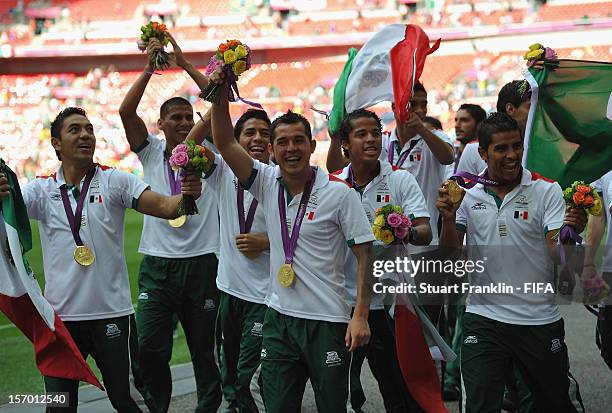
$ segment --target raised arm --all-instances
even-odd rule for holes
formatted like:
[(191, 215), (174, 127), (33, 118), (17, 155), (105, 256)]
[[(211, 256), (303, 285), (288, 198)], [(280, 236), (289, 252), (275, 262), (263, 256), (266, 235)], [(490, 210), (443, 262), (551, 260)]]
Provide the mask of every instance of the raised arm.
[(331, 137), (331, 139), (328, 151), (326, 163), (327, 170), (331, 173), (341, 169), (348, 165), (348, 161), (344, 157), (342, 152), (341, 143), (341, 139)]
[(461, 231), (456, 228), (456, 215), (465, 194), (465, 192), (463, 192), (461, 200), (454, 205), (450, 200), (448, 191), (443, 185), (438, 189), (439, 195), (436, 204), (437, 209), (439, 210), (442, 221), (442, 225), (439, 242), (439, 245), (443, 247), (457, 248), (462, 245), (465, 231)]
[(192, 175), (189, 175), (182, 178), (181, 187), (181, 195), (169, 196), (162, 195), (149, 189), (145, 190), (138, 199), (136, 210), (144, 214), (166, 219), (173, 219), (179, 216), (178, 211), (182, 199), (182, 195), (190, 195), (197, 199), (201, 195), (202, 187), (201, 180)]
[[(229, 111), (229, 104), (227, 92), (227, 83), (223, 81), (221, 85), (220, 97), (218, 102), (212, 104), (212, 132), (215, 145), (223, 158), (230, 167), (234, 173), (242, 183), (247, 183), (253, 171), (253, 160), (236, 140), (233, 134), (233, 127)], [(222, 82), (222, 72), (216, 71), (211, 76), (211, 81), (218, 83)]]
[(180, 47), (172, 35), (168, 32), (168, 38), (173, 47), (173, 55), (177, 65), (187, 72), (187, 73), (194, 81), (200, 90), (204, 90), (208, 85), (208, 78), (203, 74), (199, 71), (196, 68), (191, 62), (186, 59)]
[(190, 131), (186, 139), (187, 140), (194, 140), (197, 144), (201, 144), (206, 138), (211, 136), (212, 132), (211, 125), (211, 109), (209, 109), (204, 115), (194, 126)]
[(416, 113), (411, 113), (408, 121), (407, 126), (416, 131), (423, 139), (435, 157), (441, 164), (448, 165), (454, 162), (454, 153), (453, 149), (450, 145), (427, 128)]

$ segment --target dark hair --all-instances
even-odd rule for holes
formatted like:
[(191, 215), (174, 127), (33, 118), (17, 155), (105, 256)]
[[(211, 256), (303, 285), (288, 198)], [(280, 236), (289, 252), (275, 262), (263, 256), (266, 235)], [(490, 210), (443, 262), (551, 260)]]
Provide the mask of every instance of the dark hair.
[(531, 91), (529, 86), (525, 84), (526, 80), (518, 81), (520, 80), (515, 80), (504, 85), (499, 92), (496, 107), (498, 112), (506, 114), (506, 107), (507, 103), (511, 103), (515, 107), (519, 107), (521, 103), (530, 99), (531, 97)]
[(426, 89), (425, 89), (423, 84), (419, 81), (417, 81), (414, 86), (413, 92), (415, 93), (418, 92), (422, 92), (426, 94), (428, 94), (427, 93)]
[(81, 108), (77, 107), (68, 107), (59, 112), (59, 113), (51, 124), (50, 131), (51, 137), (54, 138), (61, 139), (61, 131), (64, 122), (66, 118), (72, 115), (81, 115), (87, 117), (85, 110)]
[(436, 118), (428, 116), (427, 116), (423, 119), (423, 123), (428, 123), (432, 125), (437, 129), (442, 130), (442, 125), (440, 121)]
[(290, 124), (301, 123), (304, 127), (305, 133), (308, 138), (312, 141), (312, 136), (311, 127), (309, 121), (303, 116), (290, 110), (286, 113), (278, 117), (271, 123), (270, 132), (270, 141), (273, 145), (275, 138), (275, 132), (277, 127), (282, 124)]
[(476, 122), (476, 126), (484, 120), (486, 119), (487, 115), (485, 110), (479, 105), (473, 104), (465, 103), (460, 106), (458, 110), (463, 110), (467, 111), (470, 115)]
[[(84, 109), (77, 107), (68, 107), (59, 112), (59, 113), (56, 117), (51, 124), (50, 131), (51, 137), (61, 140), (61, 130), (63, 126), (65, 119), (70, 116), (75, 115), (79, 115), (87, 117), (86, 111)], [(61, 162), (61, 155), (56, 149), (55, 152), (57, 157)]]
[(240, 116), (236, 123), (234, 127), (234, 138), (238, 141), (242, 132), (244, 125), (248, 120), (253, 119), (258, 119), (264, 121), (270, 128), (271, 122), (266, 112), (262, 110), (256, 109), (249, 109)]
[(515, 120), (505, 113), (495, 112), (490, 115), (478, 125), (477, 134), (480, 147), (486, 150), (489, 146), (491, 142), (492, 136), (496, 133), (516, 131), (519, 132), (519, 126)]
[(347, 115), (343, 120), (341, 124), (339, 132), (342, 140), (348, 140), (350, 133), (353, 129), (352, 121), (361, 118), (373, 118), (376, 122), (382, 134), (382, 124), (380, 119), (376, 113), (372, 111), (364, 109), (357, 109)]
[(160, 108), (160, 118), (164, 118), (167, 114), (171, 108), (179, 106), (188, 106), (192, 108), (191, 103), (186, 99), (182, 97), (172, 97), (163, 103)]

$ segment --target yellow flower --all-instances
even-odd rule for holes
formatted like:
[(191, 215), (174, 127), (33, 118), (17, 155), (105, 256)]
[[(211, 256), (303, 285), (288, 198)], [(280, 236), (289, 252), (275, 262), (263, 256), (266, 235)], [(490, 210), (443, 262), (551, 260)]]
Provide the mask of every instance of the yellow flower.
[(237, 77), (241, 75), (246, 69), (246, 61), (242, 60), (237, 60), (232, 66), (232, 70), (236, 76)]
[(381, 238), (382, 242), (388, 245), (394, 241), (394, 236), (392, 232), (386, 229), (381, 231)]
[(535, 60), (541, 57), (544, 52), (544, 50), (542, 49), (537, 49), (539, 50), (535, 50), (527, 52), (524, 56), (525, 59), (528, 60)]
[(232, 50), (228, 50), (223, 53), (223, 59), (225, 64), (231, 64), (235, 62), (236, 60), (236, 53)]
[(381, 240), (381, 227), (374, 225), (373, 228), (373, 233), (375, 237), (377, 240)]
[(534, 51), (539, 49), (543, 49), (544, 47), (539, 43), (535, 43), (531, 45), (530, 44), (529, 49), (530, 51)]
[(375, 217), (374, 225), (376, 225), (380, 227), (384, 226), (385, 222), (385, 218), (383, 215), (379, 215)]
[(593, 206), (589, 209), (589, 213), (592, 215), (597, 216), (601, 214), (603, 209), (602, 205), (601, 198), (597, 197), (594, 201)]
[(248, 53), (247, 48), (242, 45), (238, 45), (234, 50), (236, 54), (238, 59), (244, 58), (247, 57)]

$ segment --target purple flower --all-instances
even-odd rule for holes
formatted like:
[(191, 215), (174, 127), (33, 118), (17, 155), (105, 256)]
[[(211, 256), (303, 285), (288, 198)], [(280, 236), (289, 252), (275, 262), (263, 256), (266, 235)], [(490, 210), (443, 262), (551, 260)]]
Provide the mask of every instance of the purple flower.
[(544, 51), (544, 58), (547, 60), (555, 60), (557, 59), (557, 55), (555, 51), (552, 49), (548, 47), (546, 47)]
[(172, 154), (169, 160), (171, 166), (174, 167), (184, 167), (188, 164), (189, 160), (188, 156), (186, 152), (179, 152)]
[(402, 214), (401, 216), (402, 220), (402, 226), (406, 227), (410, 227), (412, 226), (412, 222), (411, 222), (410, 218)]
[(188, 149), (188, 146), (185, 144), (179, 144), (173, 149), (172, 153), (175, 154), (181, 152), (187, 153)]
[(400, 226), (401, 227), (394, 228), (393, 232), (397, 239), (398, 238), (400, 240), (404, 240), (407, 236), (409, 231), (408, 227), (404, 227)]
[(215, 56), (213, 56), (210, 61), (207, 67), (205, 74), (206, 76), (210, 76), (217, 68), (223, 66), (223, 62), (217, 60)]
[(387, 222), (392, 228), (396, 228), (400, 226), (402, 222), (402, 219), (400, 214), (393, 212), (395, 213), (390, 213), (387, 217)]

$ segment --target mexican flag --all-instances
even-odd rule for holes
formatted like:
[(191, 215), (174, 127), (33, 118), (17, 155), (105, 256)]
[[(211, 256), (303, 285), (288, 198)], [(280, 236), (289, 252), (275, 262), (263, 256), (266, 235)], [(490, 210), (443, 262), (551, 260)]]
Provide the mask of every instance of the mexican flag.
[(0, 309), (24, 334), (34, 344), (36, 363), (42, 375), (89, 382), (102, 389), (104, 389), (85, 361), (65, 326), (59, 318), (50, 304), (44, 297), (24, 255), (32, 246), (32, 236), (27, 212), (15, 174), (5, 164), (0, 158), (0, 172), (4, 173), (9, 181), (10, 194), (1, 201), (0, 216), (2, 220), (0, 224), (0, 304)]
[(334, 91), (333, 107), (329, 119), (329, 128), (330, 136), (334, 136), (338, 133), (340, 125), (346, 114), (361, 108), (366, 109), (380, 102), (386, 101), (391, 102), (395, 101), (402, 110), (406, 110), (414, 84), (418, 79), (423, 69), (426, 56), (436, 50), (439, 45), (440, 39), (430, 48), (428, 37), (420, 27), (415, 25), (393, 24), (385, 27), (368, 40), (358, 52), (354, 49), (349, 50), (347, 62), (335, 86)]
[(562, 188), (568, 187), (576, 180), (593, 182), (609, 171), (612, 164), (612, 63), (569, 60), (563, 60), (547, 62), (543, 70), (531, 69), (525, 72), (525, 77), (531, 87), (531, 105), (525, 133), (525, 147), (523, 163), (529, 169), (551, 179), (558, 181)]

